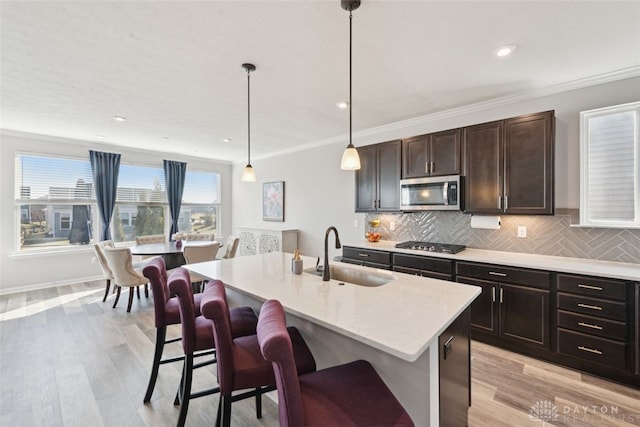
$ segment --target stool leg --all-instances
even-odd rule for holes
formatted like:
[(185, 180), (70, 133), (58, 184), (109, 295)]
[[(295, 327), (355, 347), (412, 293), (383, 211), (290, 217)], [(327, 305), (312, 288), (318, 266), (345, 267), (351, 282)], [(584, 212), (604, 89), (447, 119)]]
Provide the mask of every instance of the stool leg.
[(116, 284), (115, 286), (117, 289), (116, 297), (113, 305), (112, 308), (115, 308), (118, 302), (121, 292), (121, 287)]
[(145, 286), (145, 297), (148, 298), (149, 296), (149, 289), (148, 284), (143, 285)]
[(190, 397), (191, 385), (192, 381), (193, 363), (193, 354), (185, 354), (185, 360), (184, 379), (183, 384), (182, 399), (179, 416), (177, 424), (178, 427), (184, 427), (188, 410)]
[(256, 393), (255, 397), (256, 403), (255, 401), (256, 407), (256, 416), (259, 420), (262, 416), (262, 393), (260, 388), (256, 388)]
[(157, 328), (155, 349), (153, 363), (152, 367), (151, 374), (146, 392), (144, 398), (143, 402), (147, 403), (150, 401), (156, 382), (164, 346), (166, 337), (166, 327), (162, 326)]
[(231, 411), (232, 401), (231, 396), (221, 396), (222, 402), (222, 427), (230, 427), (231, 425)]

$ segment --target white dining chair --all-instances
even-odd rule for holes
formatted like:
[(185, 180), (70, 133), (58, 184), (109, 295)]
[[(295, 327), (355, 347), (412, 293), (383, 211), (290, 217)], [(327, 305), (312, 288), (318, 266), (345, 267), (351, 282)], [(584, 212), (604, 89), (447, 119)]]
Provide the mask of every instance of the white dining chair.
[(184, 238), (187, 242), (192, 241), (214, 241), (215, 234), (213, 233), (185, 233), (185, 237)]
[(102, 271), (103, 277), (106, 281), (105, 292), (103, 299), (103, 302), (105, 302), (109, 292), (110, 288), (111, 281), (114, 280), (114, 276), (109, 266), (103, 250), (106, 247), (113, 248), (114, 244), (112, 240), (106, 240), (94, 244), (93, 246), (96, 258), (97, 261)]
[(145, 296), (148, 297), (148, 287), (149, 279), (144, 276), (141, 271), (134, 268), (131, 251), (127, 248), (113, 248), (105, 247), (104, 252), (108, 265), (113, 274), (117, 294), (113, 306), (114, 309), (120, 297), (122, 287), (129, 287), (129, 297), (128, 301), (127, 312), (130, 312), (132, 304), (134, 288), (137, 292), (138, 299), (140, 297), (139, 285), (145, 285)]
[(240, 238), (236, 236), (229, 236), (225, 244), (225, 252), (223, 256), (222, 257), (223, 259), (227, 259), (234, 258), (236, 254), (238, 247)]
[[(191, 264), (215, 260), (220, 246), (220, 242), (212, 242), (212, 243), (194, 246), (190, 246), (188, 245), (184, 246), (183, 253), (186, 263)], [(200, 292), (202, 288), (201, 285), (208, 279), (192, 272), (190, 272), (191, 284), (198, 284), (197, 288)]]

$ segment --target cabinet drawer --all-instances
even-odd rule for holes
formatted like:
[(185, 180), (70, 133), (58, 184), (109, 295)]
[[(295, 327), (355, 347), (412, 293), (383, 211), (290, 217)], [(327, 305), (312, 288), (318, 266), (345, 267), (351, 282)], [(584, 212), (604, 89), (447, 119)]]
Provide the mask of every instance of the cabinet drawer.
[(440, 273), (450, 275), (453, 273), (453, 260), (439, 259), (430, 257), (406, 255), (405, 254), (393, 254), (393, 265), (423, 270), (427, 270), (430, 272)]
[(558, 274), (557, 279), (557, 290), (559, 291), (572, 293), (600, 298), (608, 298), (622, 300), (626, 300), (626, 284), (622, 281), (604, 279), (585, 276), (579, 276), (562, 274)]
[(343, 247), (343, 258), (346, 258), (354, 260), (360, 260), (369, 263), (374, 263), (387, 265), (387, 266), (391, 264), (391, 253), (386, 251), (380, 251), (350, 247)]
[(626, 370), (626, 345), (619, 342), (587, 335), (577, 332), (570, 331), (559, 328), (557, 337), (558, 343), (557, 349), (559, 353), (579, 358), (580, 359), (597, 363), (621, 370)]
[(561, 310), (557, 310), (557, 326), (560, 327), (589, 334), (622, 341), (626, 341), (626, 323), (609, 320), (581, 314), (573, 313)]
[(449, 281), (453, 281), (453, 276), (450, 274), (436, 273), (436, 272), (421, 270), (413, 268), (408, 267), (398, 266), (394, 264), (393, 271), (424, 277), (439, 279)]
[(457, 275), (477, 278), (491, 281), (525, 285), (542, 289), (550, 289), (550, 273), (544, 271), (525, 269), (513, 268), (483, 264), (479, 264), (464, 262), (456, 262), (456, 269)]
[(586, 314), (597, 317), (602, 317), (615, 320), (626, 321), (626, 304), (621, 302), (616, 302), (594, 298), (558, 293), (557, 296), (557, 308), (559, 309)]

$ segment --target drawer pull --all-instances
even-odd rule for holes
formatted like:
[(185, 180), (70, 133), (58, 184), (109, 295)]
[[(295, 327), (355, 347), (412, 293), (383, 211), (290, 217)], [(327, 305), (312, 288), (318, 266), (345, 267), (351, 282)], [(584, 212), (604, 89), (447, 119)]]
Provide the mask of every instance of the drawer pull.
[(489, 271), (488, 274), (491, 275), (495, 276), (506, 277), (507, 275), (508, 274), (497, 272)]
[(578, 303), (577, 305), (578, 307), (601, 311), (602, 309), (602, 307), (593, 305)]
[(500, 288), (500, 304), (503, 304), (503, 288)]
[(592, 349), (587, 347), (582, 346), (578, 346), (577, 348), (582, 351), (584, 351), (600, 355), (604, 354), (602, 352), (596, 349)]
[(603, 329), (601, 326), (597, 325), (595, 325), (583, 322), (579, 322), (578, 325), (581, 326), (589, 328), (598, 330), (602, 330)]
[(367, 257), (370, 255), (363, 253), (359, 253), (358, 256), (363, 257)]
[(495, 302), (496, 301), (495, 288), (496, 287), (492, 287), (492, 302)]
[(580, 288), (588, 289), (593, 290), (602, 291), (603, 289), (602, 287), (589, 285), (583, 284), (578, 284), (577, 286)]

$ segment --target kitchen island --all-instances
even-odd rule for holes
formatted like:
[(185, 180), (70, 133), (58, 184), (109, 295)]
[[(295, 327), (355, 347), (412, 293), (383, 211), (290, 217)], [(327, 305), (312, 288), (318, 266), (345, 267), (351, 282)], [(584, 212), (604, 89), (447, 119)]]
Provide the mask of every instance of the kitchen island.
[[(439, 402), (439, 363), (438, 338), (460, 316), (480, 293), (479, 287), (356, 266), (342, 266), (368, 274), (387, 275), (388, 283), (374, 287), (358, 285), (336, 280), (325, 282), (317, 275), (306, 273), (296, 275), (291, 272), (291, 254), (279, 252), (264, 254), (186, 265), (189, 270), (202, 276), (223, 281), (227, 287), (230, 305), (250, 305), (258, 311), (264, 300), (276, 299), (281, 302), (287, 314), (288, 324), (299, 328), (316, 358), (319, 369), (358, 359), (366, 359), (371, 363), (411, 416), (417, 426), (436, 426), (440, 425)], [(316, 258), (302, 257), (304, 269), (314, 269)], [(463, 363), (462, 369), (468, 369), (468, 358)]]

